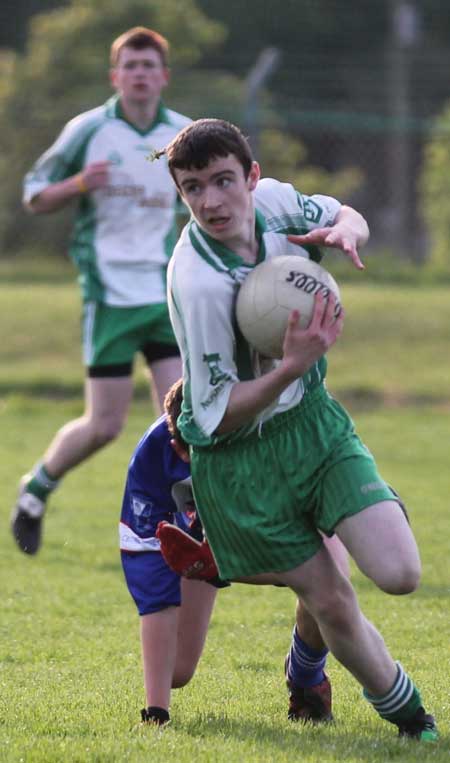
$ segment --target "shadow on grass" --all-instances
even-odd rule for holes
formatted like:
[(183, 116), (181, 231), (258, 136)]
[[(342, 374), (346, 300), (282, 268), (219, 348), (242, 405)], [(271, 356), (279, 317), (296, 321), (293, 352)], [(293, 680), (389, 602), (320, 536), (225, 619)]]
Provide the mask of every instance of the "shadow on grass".
[(441, 745), (429, 745), (426, 749), (413, 740), (399, 739), (395, 728), (385, 723), (359, 724), (356, 735), (353, 725), (339, 723), (317, 726), (306, 726), (286, 721), (275, 727), (273, 717), (251, 720), (232, 720), (225, 715), (213, 714), (199, 714), (195, 720), (183, 726), (186, 733), (195, 738), (212, 739), (228, 738), (252, 744), (253, 751), (269, 756), (272, 749), (274, 759), (279, 752), (299, 754), (303, 759), (335, 761), (357, 760), (368, 762), (394, 760), (423, 761), (428, 759), (427, 751), (434, 756)]
[(364, 412), (387, 408), (415, 407), (416, 408), (437, 406), (441, 408), (444, 407), (450, 407), (450, 397), (447, 395), (438, 396), (438, 395), (422, 393), (421, 394), (393, 393), (366, 387), (354, 387), (341, 390), (335, 393), (332, 391), (333, 396), (344, 405), (354, 411)]
[(90, 548), (85, 544), (73, 544), (69, 542), (62, 544), (53, 541), (46, 541), (45, 552), (45, 565), (50, 567), (65, 566), (69, 564), (71, 569), (83, 571), (86, 569), (87, 559), (89, 560), (89, 568), (93, 571), (103, 573), (118, 573), (122, 570), (118, 546), (114, 558), (108, 559), (103, 558), (99, 559), (95, 554), (97, 546), (92, 543)]
[[(331, 394), (340, 402), (353, 411), (366, 412), (374, 411), (382, 408), (423, 407), (436, 407), (450, 409), (450, 395), (396, 393), (368, 387), (350, 387), (335, 391), (331, 389)], [(84, 379), (80, 365), (80, 376), (78, 381), (56, 381), (52, 379), (45, 378), (29, 380), (22, 378), (11, 381), (0, 381), (0, 398), (41, 399), (60, 401), (77, 399), (82, 400), (84, 393), (83, 389)], [(146, 380), (137, 378), (134, 387), (134, 400), (148, 400), (148, 385)]]
[[(53, 380), (44, 379), (37, 381), (28, 381), (24, 379), (18, 379), (13, 382), (0, 382), (0, 398), (14, 398), (18, 400), (23, 399), (24, 404), (31, 399), (39, 400), (44, 399), (53, 401), (78, 400), (83, 400), (84, 394), (84, 382), (83, 371), (80, 364), (80, 380), (72, 382), (60, 382)], [(148, 400), (149, 396), (148, 385), (145, 381), (137, 380), (134, 389), (134, 400)]]

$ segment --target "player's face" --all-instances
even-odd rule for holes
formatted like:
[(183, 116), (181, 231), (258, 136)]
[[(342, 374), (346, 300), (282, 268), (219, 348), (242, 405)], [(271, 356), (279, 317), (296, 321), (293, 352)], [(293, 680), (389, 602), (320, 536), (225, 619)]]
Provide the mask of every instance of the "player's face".
[(159, 98), (161, 92), (168, 82), (169, 76), (168, 69), (164, 66), (159, 52), (151, 48), (140, 50), (124, 47), (120, 53), (116, 67), (111, 70), (111, 81), (113, 86), (120, 94), (123, 100), (138, 103), (144, 103)]
[(234, 155), (230, 154), (226, 157), (221, 157), (211, 160), (205, 169), (199, 170), (195, 168), (179, 170), (175, 170), (177, 182), (184, 200), (190, 209), (199, 226), (212, 237), (225, 244), (245, 235), (249, 225), (253, 225), (253, 202), (252, 193), (259, 179), (259, 165), (254, 161), (248, 177), (245, 178), (243, 167)]

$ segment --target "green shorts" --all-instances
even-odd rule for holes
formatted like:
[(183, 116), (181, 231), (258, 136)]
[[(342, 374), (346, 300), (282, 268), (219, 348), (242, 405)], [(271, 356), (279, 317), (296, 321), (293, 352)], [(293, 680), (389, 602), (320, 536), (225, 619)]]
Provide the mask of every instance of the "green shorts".
[(176, 342), (171, 325), (166, 303), (161, 303), (136, 307), (114, 307), (98, 302), (85, 302), (83, 308), (83, 354), (85, 365), (89, 368), (111, 367), (111, 369), (122, 369), (130, 374), (134, 356), (139, 351), (143, 353), (149, 362), (166, 357), (178, 355)]
[(324, 387), (320, 386), (306, 396), (298, 406), (271, 419), (244, 439), (207, 448), (192, 448), (191, 463), (194, 492), (197, 506), (222, 577), (228, 579), (271, 571), (287, 571), (306, 561), (316, 553), (322, 543), (318, 528), (330, 536), (340, 521), (380, 501), (396, 499), (392, 491), (379, 475), (372, 455), (355, 433), (352, 420), (339, 403), (331, 398)]

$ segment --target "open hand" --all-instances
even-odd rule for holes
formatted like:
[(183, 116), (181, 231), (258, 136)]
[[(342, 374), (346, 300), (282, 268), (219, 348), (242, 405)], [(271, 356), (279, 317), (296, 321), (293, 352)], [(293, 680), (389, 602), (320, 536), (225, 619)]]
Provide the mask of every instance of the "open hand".
[(288, 235), (288, 240), (300, 246), (310, 245), (323, 246), (338, 248), (348, 256), (357, 268), (361, 270), (365, 267), (359, 257), (357, 246), (357, 238), (353, 230), (343, 222), (329, 227), (319, 228), (315, 229), (304, 235)]

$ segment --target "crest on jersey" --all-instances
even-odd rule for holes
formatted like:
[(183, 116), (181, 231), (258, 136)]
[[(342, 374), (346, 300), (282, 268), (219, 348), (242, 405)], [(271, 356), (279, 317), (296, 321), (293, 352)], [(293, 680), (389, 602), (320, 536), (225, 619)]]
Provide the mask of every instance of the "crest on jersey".
[(135, 526), (138, 532), (146, 532), (150, 530), (152, 525), (152, 512), (153, 504), (148, 502), (143, 501), (134, 496), (133, 496), (131, 501), (134, 518)]
[(209, 382), (211, 386), (215, 386), (221, 381), (228, 378), (229, 375), (220, 368), (219, 364), (221, 357), (219, 353), (213, 353), (209, 354), (203, 354), (203, 360), (208, 366), (210, 374), (210, 378)]
[(107, 160), (112, 164), (116, 166), (120, 166), (123, 162), (122, 156), (121, 156), (119, 152), (115, 151), (113, 151), (107, 156)]

